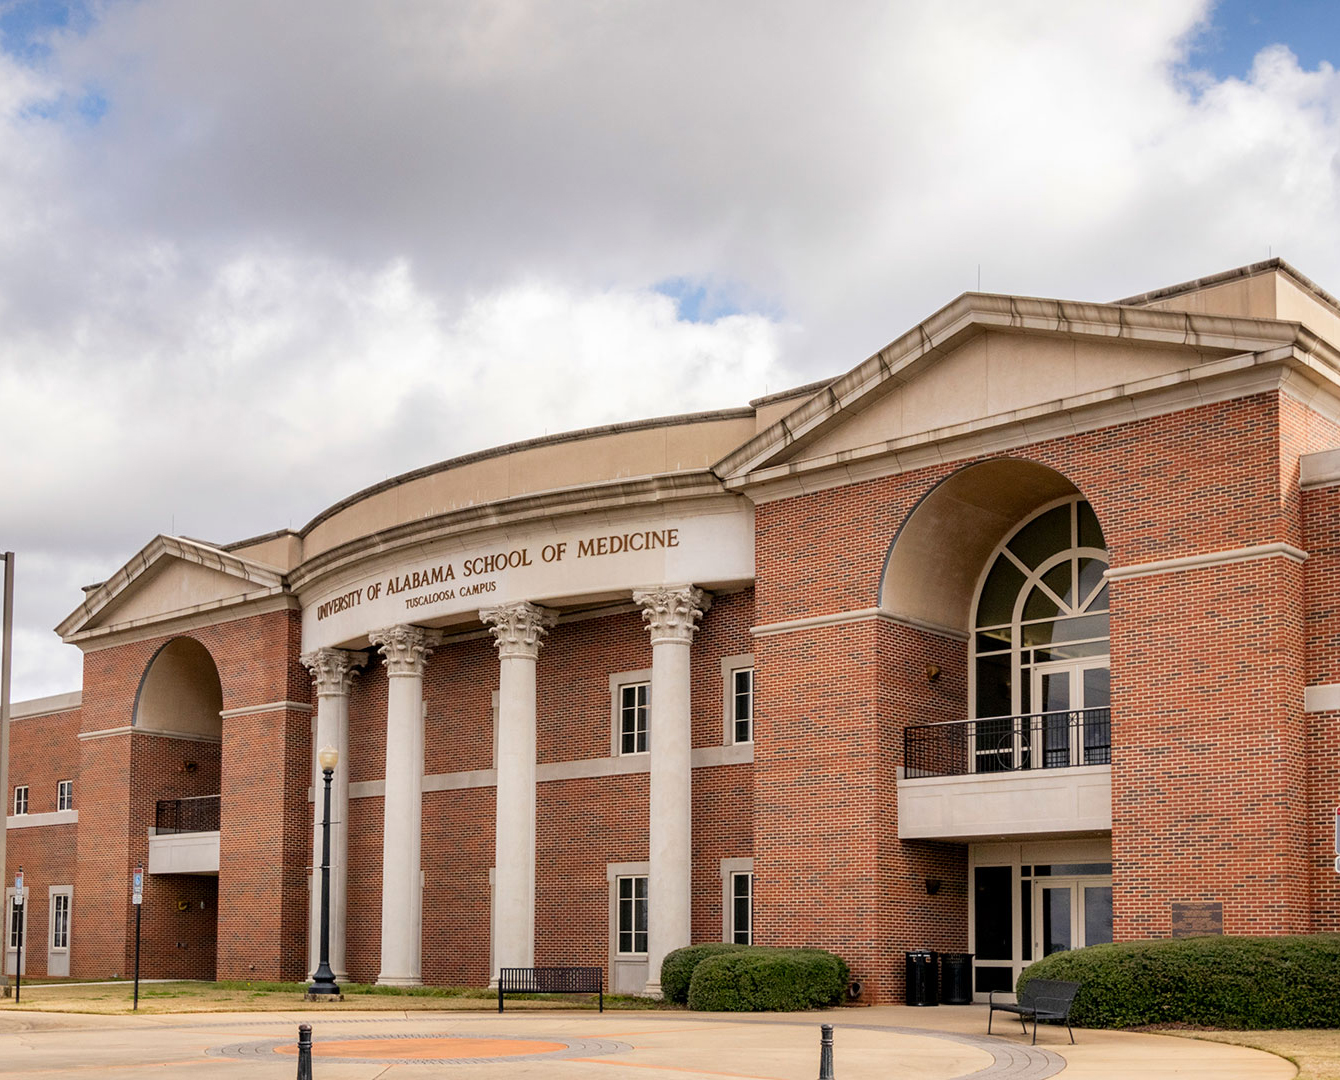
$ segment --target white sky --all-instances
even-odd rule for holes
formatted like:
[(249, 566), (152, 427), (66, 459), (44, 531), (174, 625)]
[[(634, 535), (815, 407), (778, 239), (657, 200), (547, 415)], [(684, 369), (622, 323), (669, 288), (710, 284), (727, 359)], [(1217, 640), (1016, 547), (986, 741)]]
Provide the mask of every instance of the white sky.
[(388, 475), (501, 442), (617, 420), (723, 406), (846, 370), (965, 289), (994, 291), (1106, 300), (1280, 254), (1334, 292), (1340, 285), (1340, 80), (1327, 62), (1307, 71), (1283, 45), (1259, 51), (1250, 72), (1224, 79), (1197, 66), (1213, 13), (1200, 0), (855, 3), (366, 0), (141, 0), (97, 6), (72, 29), (41, 30), (0, 57), (0, 545), (18, 551), (15, 700), (78, 688), (82, 659), (49, 630), (82, 600), (79, 585), (103, 579), (160, 531), (223, 542), (305, 522), (327, 505)]

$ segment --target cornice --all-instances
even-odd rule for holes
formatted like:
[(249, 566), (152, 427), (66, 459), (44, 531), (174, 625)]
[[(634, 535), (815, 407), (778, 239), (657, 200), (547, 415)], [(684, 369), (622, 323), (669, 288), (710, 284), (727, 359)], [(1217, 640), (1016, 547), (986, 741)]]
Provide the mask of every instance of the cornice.
[(350, 565), (360, 563), (371, 556), (389, 554), (445, 539), (461, 537), (489, 528), (509, 526), (532, 520), (547, 522), (575, 515), (701, 499), (714, 499), (735, 505), (743, 496), (727, 491), (718, 477), (709, 468), (562, 488), (464, 507), (399, 525), (352, 540), (304, 561), (289, 574), (290, 587), (297, 593)]
[(66, 643), (77, 645), (84, 652), (100, 651), (107, 648), (233, 621), (281, 610), (297, 610), (300, 606), (298, 598), (284, 589), (246, 594), (114, 625), (76, 633), (62, 637)]
[[(136, 581), (164, 559), (172, 558), (217, 571), (256, 586), (237, 597), (154, 616), (153, 621), (169, 619), (196, 611), (245, 603), (288, 591), (284, 575), (273, 568), (200, 542), (159, 534), (107, 580), (88, 592), (82, 604), (56, 627), (56, 631), (68, 644), (124, 627), (105, 627), (90, 632), (82, 629), (129, 589)], [(149, 620), (132, 620), (125, 627), (140, 625)]]
[(1333, 382), (1340, 382), (1340, 353), (1298, 323), (1156, 310), (1148, 308), (967, 292), (832, 383), (713, 466), (733, 490), (736, 481), (774, 467), (778, 460), (844, 421), (846, 415), (868, 406), (875, 398), (915, 378), (921, 371), (971, 338), (990, 330), (1080, 337), (1154, 345), (1187, 347), (1228, 356), (1287, 348), (1307, 358)]
[(727, 488), (741, 492), (756, 504), (984, 455), (1011, 452), (1036, 443), (1227, 400), (1280, 390), (1329, 414), (1340, 390), (1340, 381), (1322, 372), (1317, 361), (1287, 346), (1270, 352), (1238, 355), (1187, 370), (1046, 403), (823, 456), (771, 466), (725, 481)]

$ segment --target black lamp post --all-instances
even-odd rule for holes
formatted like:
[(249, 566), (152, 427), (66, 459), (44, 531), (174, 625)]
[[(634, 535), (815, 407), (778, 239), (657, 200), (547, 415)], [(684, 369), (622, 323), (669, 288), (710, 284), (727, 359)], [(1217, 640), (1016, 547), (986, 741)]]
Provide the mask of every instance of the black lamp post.
[(329, 963), (330, 929), (330, 833), (331, 799), (333, 773), (338, 761), (338, 751), (331, 747), (325, 747), (318, 753), (318, 760), (324, 776), (324, 808), (322, 838), (320, 944), (319, 964), (314, 975), (314, 981), (308, 989), (308, 997), (340, 995), (340, 991)]

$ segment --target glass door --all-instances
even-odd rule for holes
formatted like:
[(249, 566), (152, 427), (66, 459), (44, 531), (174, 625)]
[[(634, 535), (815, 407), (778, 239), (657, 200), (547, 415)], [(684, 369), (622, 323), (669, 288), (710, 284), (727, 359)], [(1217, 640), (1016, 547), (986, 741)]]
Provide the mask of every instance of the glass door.
[(1036, 879), (1033, 884), (1033, 955), (1035, 959), (1057, 952), (1112, 942), (1112, 890), (1111, 877)]
[(1056, 661), (1035, 665), (1032, 675), (1032, 693), (1036, 712), (1042, 714), (1032, 721), (1029, 751), (1034, 760), (1046, 769), (1081, 764), (1104, 764), (1110, 761), (1110, 674), (1108, 658), (1090, 658)]

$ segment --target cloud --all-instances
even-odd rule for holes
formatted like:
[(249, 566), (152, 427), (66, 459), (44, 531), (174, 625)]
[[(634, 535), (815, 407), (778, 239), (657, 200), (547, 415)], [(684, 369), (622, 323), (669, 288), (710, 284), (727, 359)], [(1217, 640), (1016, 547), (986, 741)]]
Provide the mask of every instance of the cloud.
[(110, 0), (33, 29), (0, 60), (0, 447), (0, 543), (20, 550), (18, 695), (57, 691), (78, 682), (78, 667), (45, 632), (80, 600), (71, 576), (104, 577), (160, 530), (225, 540), (302, 522), (329, 503), (388, 475), (499, 442), (632, 417), (726, 405), (846, 369), (978, 280), (986, 290), (1107, 299), (1281, 253), (1322, 283), (1340, 283), (1339, 82), (1329, 64), (1305, 71), (1283, 46), (1262, 51), (1247, 78), (1219, 80), (1188, 65), (1211, 10), (1198, 0), (1105, 6), (1050, 2), (639, 4), (402, 0), (398, 3)]

